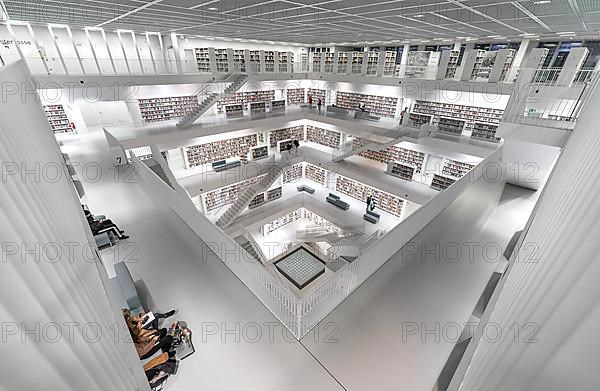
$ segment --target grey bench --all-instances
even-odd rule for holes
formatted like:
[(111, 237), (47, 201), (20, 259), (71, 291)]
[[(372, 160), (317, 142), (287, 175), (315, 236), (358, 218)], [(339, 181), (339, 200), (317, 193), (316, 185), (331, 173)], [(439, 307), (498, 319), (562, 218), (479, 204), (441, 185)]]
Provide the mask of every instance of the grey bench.
[(380, 215), (374, 212), (369, 210), (363, 215), (363, 219), (374, 224), (378, 223), (380, 218)]
[(362, 119), (372, 121), (379, 121), (380, 119), (380, 117), (373, 115), (372, 115), (368, 112), (356, 111), (355, 114), (354, 118), (357, 119)]
[(141, 312), (145, 312), (142, 303), (135, 286), (133, 278), (127, 266), (124, 262), (119, 262), (114, 265), (118, 285), (123, 297), (132, 313), (137, 314)]
[(302, 185), (297, 187), (297, 191), (302, 192), (302, 191), (306, 192), (310, 194), (314, 194), (316, 190), (310, 187), (305, 185)]
[(239, 160), (228, 163), (227, 163), (223, 160), (220, 161), (212, 163), (212, 167), (215, 172), (219, 172), (233, 168), (241, 166), (241, 162)]
[(327, 202), (339, 208), (344, 210), (348, 210), (350, 206), (349, 204), (341, 200), (339, 196), (335, 195), (336, 194), (329, 193), (329, 194), (326, 199)]
[(107, 247), (111, 247), (113, 244), (107, 232), (103, 232), (98, 234), (94, 235), (94, 237), (96, 244), (99, 249), (102, 249)]

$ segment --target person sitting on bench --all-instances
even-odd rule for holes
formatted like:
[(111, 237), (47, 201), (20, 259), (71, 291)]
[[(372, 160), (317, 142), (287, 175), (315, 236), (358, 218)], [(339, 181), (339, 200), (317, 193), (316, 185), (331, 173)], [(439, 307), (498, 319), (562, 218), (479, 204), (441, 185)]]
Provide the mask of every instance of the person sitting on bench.
[[(173, 337), (168, 334), (168, 329), (151, 329), (143, 328), (141, 322), (134, 317), (132, 317), (129, 310), (123, 310), (123, 314), (125, 318), (127, 326), (139, 357), (142, 360), (152, 357), (158, 351), (168, 352), (172, 349), (173, 341)], [(175, 311), (170, 311), (165, 314), (157, 314), (166, 317), (173, 315)], [(158, 327), (158, 320), (156, 319), (156, 324), (152, 321), (152, 326), (156, 325)]]
[(129, 309), (122, 309), (122, 313), (125, 319), (128, 326), (132, 328), (141, 328), (159, 330), (159, 319), (166, 319), (174, 315), (176, 311), (175, 310), (171, 310), (163, 314), (163, 313), (152, 312), (153, 320), (148, 323), (146, 316), (150, 316), (150, 313), (141, 313), (137, 316), (132, 313)]
[(109, 219), (96, 219), (92, 213), (88, 209), (87, 211), (83, 206), (85, 215), (91, 230), (94, 235), (104, 232), (112, 231), (120, 240), (128, 239), (130, 236), (125, 235), (123, 230), (121, 230)]

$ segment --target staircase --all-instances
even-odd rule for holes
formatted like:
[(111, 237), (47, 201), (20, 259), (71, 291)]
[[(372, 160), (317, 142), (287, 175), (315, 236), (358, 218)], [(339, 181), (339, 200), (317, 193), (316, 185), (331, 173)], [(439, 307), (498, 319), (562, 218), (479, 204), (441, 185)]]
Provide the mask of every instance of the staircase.
[(359, 148), (354, 148), (353, 141), (350, 141), (345, 144), (338, 150), (334, 150), (334, 154), (331, 161), (338, 162), (352, 156), (368, 151), (380, 151), (384, 150), (401, 142), (403, 138), (402, 136), (401, 138), (395, 139), (383, 144), (375, 142), (367, 144)]
[(259, 263), (264, 263), (264, 262), (252, 243), (245, 237), (245, 236), (241, 235), (234, 239), (251, 257)]
[(170, 181), (161, 165), (152, 158), (153, 159), (147, 159), (142, 161), (150, 168), (151, 172), (152, 171), (162, 180), (170, 187), (173, 188), (171, 181)]
[(253, 198), (258, 194), (267, 190), (283, 172), (283, 167), (276, 162), (271, 168), (263, 179), (259, 183), (247, 188), (238, 198), (217, 221), (216, 224), (219, 228), (223, 229), (229, 227), (231, 224), (242, 212), (250, 203)]
[[(234, 93), (247, 82), (248, 76), (244, 74), (232, 74), (224, 81), (231, 81), (231, 84), (221, 93), (211, 93), (205, 97), (197, 108), (190, 112), (177, 123), (177, 128), (185, 128), (189, 127), (202, 115), (216, 103), (220, 99), (231, 96)], [(205, 96), (204, 92), (210, 85), (197, 94), (199, 98)]]

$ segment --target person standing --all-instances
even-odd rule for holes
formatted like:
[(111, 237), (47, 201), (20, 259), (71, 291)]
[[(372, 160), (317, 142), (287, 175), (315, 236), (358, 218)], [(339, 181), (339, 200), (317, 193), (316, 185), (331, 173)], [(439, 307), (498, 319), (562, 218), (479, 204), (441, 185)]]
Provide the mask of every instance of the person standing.
[(322, 100), (319, 97), (317, 104), (319, 115), (321, 112)]
[(310, 108), (312, 108), (313, 100), (312, 95), (309, 95), (308, 98), (308, 104)]
[(370, 194), (369, 194), (366, 199), (366, 210), (367, 212), (371, 210), (371, 205), (373, 201), (372, 195)]

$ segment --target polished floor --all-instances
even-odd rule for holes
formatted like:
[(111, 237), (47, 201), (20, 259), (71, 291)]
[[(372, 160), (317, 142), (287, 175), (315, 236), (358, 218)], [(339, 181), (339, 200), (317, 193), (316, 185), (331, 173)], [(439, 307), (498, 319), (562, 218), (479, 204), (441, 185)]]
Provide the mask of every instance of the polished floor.
[[(131, 235), (131, 239), (101, 253), (110, 273), (112, 261), (127, 259), (135, 279), (140, 279), (149, 294), (148, 300), (155, 310), (179, 309), (176, 318), (187, 321), (194, 334), (197, 353), (181, 362), (178, 374), (169, 381), (166, 390), (183, 391), (203, 389), (214, 390), (381, 390), (431, 391), (454, 344), (442, 338), (423, 338), (403, 332), (408, 324), (428, 329), (451, 323), (464, 324), (468, 319), (492, 272), (497, 269), (501, 259), (491, 261), (481, 252), (455, 259), (429, 259), (423, 246), (409, 254), (401, 251), (372, 276), (301, 341), (294, 340), (268, 310), (168, 207), (147, 194), (130, 168), (112, 170), (106, 143), (99, 129), (91, 129), (90, 133), (66, 139), (64, 149), (79, 166), (94, 164), (101, 168), (103, 175), (97, 180), (83, 180), (87, 195), (85, 201), (95, 213), (104, 213), (119, 224)], [(536, 193), (513, 188), (493, 189), (487, 184), (480, 184), (456, 201), (413, 239), (423, 245), (475, 242), (480, 244), (495, 243), (500, 247), (505, 246), (514, 232), (524, 225), (537, 197)]]

